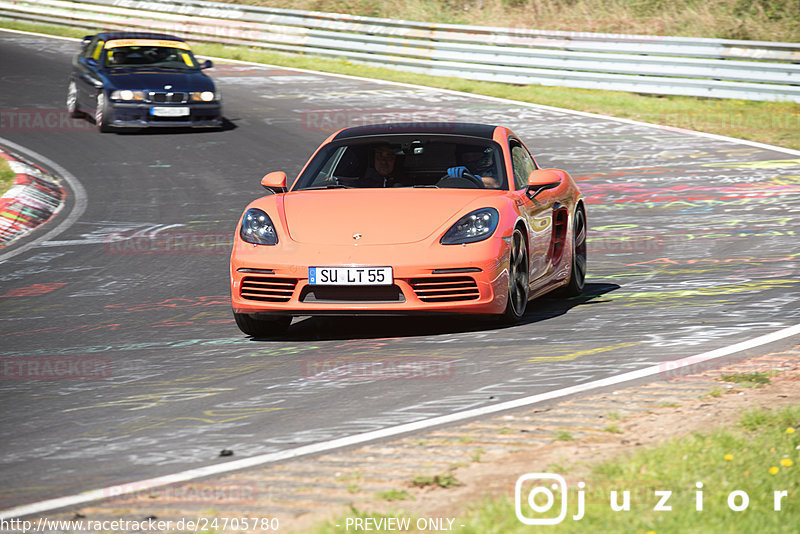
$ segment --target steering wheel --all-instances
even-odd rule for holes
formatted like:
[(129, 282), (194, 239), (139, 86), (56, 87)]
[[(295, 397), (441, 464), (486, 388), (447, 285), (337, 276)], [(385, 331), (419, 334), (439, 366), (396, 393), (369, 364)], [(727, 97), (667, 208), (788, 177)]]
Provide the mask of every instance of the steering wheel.
[(484, 182), (478, 177), (468, 171), (466, 167), (461, 166), (448, 168), (447, 174), (440, 179), (436, 185), (445, 188), (449, 187), (454, 188), (459, 188), (465, 185), (469, 188), (485, 188)]

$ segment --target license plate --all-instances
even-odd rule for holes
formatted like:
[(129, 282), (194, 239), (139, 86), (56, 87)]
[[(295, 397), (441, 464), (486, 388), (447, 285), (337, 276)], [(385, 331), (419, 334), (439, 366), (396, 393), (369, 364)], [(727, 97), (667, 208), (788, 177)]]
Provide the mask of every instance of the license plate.
[(314, 285), (391, 285), (393, 281), (392, 267), (309, 267), (309, 284)]
[(151, 115), (161, 117), (177, 117), (186, 116), (190, 115), (190, 108), (186, 106), (181, 106), (177, 107), (151, 107)]

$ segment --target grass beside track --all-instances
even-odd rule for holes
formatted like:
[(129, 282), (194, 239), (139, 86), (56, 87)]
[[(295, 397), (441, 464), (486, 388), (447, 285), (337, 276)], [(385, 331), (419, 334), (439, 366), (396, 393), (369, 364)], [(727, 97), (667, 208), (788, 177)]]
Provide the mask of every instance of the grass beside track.
[[(366, 77), (473, 93), (642, 121), (655, 124), (712, 133), (790, 148), (800, 149), (800, 104), (785, 102), (763, 102), (671, 96), (667, 97), (649, 96), (622, 92), (539, 86), (522, 86), (428, 76), (363, 65), (344, 60), (301, 55), (291, 55), (250, 48), (197, 43), (192, 46), (197, 54), (275, 65)], [(77, 30), (63, 27), (23, 23), (0, 19), (0, 26), (10, 28), (73, 37), (89, 34), (92, 30)]]
[(280, 8), (331, 12), (438, 23), (469, 24), (487, 26), (585, 32), (680, 36), (794, 42), (800, 41), (800, 26), (797, 22), (800, 11), (800, 0), (530, 0), (220, 0), (227, 2)]

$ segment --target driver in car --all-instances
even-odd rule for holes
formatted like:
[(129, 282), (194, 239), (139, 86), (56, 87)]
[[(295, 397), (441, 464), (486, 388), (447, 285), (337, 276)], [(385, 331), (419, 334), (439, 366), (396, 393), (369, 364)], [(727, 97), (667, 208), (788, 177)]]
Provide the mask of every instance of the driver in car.
[[(486, 188), (496, 189), (501, 186), (495, 175), (494, 151), (491, 147), (481, 148), (480, 146), (460, 145), (457, 150), (457, 157), (462, 167), (454, 167), (448, 170), (449, 175), (452, 169), (455, 174), (462, 173), (466, 171), (480, 178)], [(465, 169), (460, 171), (456, 169)]]

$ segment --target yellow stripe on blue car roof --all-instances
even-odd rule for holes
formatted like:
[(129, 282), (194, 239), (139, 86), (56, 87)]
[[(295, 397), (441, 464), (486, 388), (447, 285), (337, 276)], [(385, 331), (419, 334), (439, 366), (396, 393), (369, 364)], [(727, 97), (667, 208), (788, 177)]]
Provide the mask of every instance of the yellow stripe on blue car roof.
[(107, 42), (105, 46), (106, 49), (131, 46), (154, 46), (176, 48), (186, 50), (190, 50), (189, 45), (184, 42), (180, 41), (153, 39), (115, 39)]

